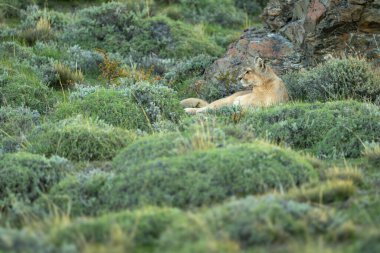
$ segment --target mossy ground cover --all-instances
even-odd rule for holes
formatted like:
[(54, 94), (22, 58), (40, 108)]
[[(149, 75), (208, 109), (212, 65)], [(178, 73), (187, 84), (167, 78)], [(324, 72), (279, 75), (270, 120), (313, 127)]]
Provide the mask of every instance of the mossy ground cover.
[(196, 96), (211, 99), (222, 95), (224, 85), (217, 82), (204, 87), (198, 81), (216, 58), (224, 53), (230, 43), (239, 38), (242, 30), (256, 20), (266, 1), (223, 0), (219, 1), (158, 0), (140, 1), (33, 1), (7, 0), (0, 3), (0, 252), (76, 252), (106, 253), (137, 252), (214, 253), (263, 252), (379, 252), (380, 175), (380, 146), (379, 72), (361, 58), (333, 59), (316, 67), (283, 76), (293, 101), (286, 104), (263, 109), (243, 110), (237, 106), (229, 107), (192, 117), (185, 116), (179, 102), (182, 98)]

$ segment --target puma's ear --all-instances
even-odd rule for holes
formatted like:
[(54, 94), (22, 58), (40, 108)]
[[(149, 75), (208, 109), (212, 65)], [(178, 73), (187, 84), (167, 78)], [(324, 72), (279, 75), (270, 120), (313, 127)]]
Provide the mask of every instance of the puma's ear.
[(255, 68), (260, 70), (262, 71), (266, 71), (267, 67), (264, 60), (262, 58), (258, 57), (255, 61)]
[(247, 67), (246, 69), (245, 67), (245, 72), (248, 72), (253, 70), (249, 67)]

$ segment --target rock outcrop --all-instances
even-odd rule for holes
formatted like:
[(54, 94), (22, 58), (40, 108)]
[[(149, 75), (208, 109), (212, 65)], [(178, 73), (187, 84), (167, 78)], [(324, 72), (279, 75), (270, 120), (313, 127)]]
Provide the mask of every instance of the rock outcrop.
[(289, 1), (283, 0), (272, 0), (264, 10), (262, 15), (263, 21), (268, 29), (273, 32), (279, 33), (291, 41), (295, 46), (301, 50), (304, 65), (313, 65), (321, 60), (328, 54), (336, 55), (349, 54), (364, 56), (380, 65), (380, 0), (293, 0)]
[(314, 65), (324, 60), (326, 56), (356, 55), (363, 56), (374, 62), (375, 65), (380, 66), (380, 0), (270, 0), (262, 15), (264, 29), (253, 28), (247, 29), (238, 41), (230, 45), (227, 53), (210, 67), (206, 73), (206, 79), (212, 79), (225, 72), (239, 73), (240, 69), (251, 64), (256, 56), (260, 56), (271, 64), (276, 72), (280, 75), (288, 71)]

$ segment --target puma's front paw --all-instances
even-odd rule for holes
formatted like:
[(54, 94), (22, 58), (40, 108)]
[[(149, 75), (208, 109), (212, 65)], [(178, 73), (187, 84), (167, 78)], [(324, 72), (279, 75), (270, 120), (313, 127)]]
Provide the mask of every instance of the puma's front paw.
[(199, 108), (186, 108), (184, 109), (187, 114), (194, 115), (197, 113), (197, 109)]

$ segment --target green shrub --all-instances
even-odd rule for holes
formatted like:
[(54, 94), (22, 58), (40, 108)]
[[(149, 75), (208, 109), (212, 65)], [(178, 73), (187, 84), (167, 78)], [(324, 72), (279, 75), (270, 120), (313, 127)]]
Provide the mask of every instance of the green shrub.
[(28, 59), (33, 57), (34, 55), (32, 49), (28, 47), (21, 46), (19, 43), (13, 41), (11, 42), (4, 42), (0, 43), (0, 56), (4, 59), (10, 59), (14, 60), (16, 59), (19, 61), (23, 59)]
[(266, 6), (269, 0), (253, 0), (255, 1), (249, 0), (235, 0), (235, 6), (241, 9), (246, 12), (250, 15), (259, 15)]
[(53, 116), (57, 119), (63, 119), (80, 114), (94, 118), (99, 118), (107, 123), (118, 127), (122, 127), (128, 129), (136, 129), (149, 130), (149, 125), (141, 108), (130, 100), (125, 92), (108, 89), (91, 89), (91, 91), (87, 92), (80, 98), (75, 99), (75, 96), (71, 101), (59, 103)]
[(356, 249), (357, 251), (355, 252), (367, 253), (371, 253), (380, 251), (380, 234), (378, 230), (375, 232), (370, 232), (369, 234), (367, 230), (365, 234), (367, 235), (361, 242), (357, 243)]
[(201, 253), (236, 253), (241, 252), (238, 244), (223, 234), (219, 234), (213, 233), (203, 217), (198, 214), (191, 214), (185, 219), (181, 219), (172, 224), (162, 235), (154, 252), (177, 253), (190, 253), (194, 252)]
[(39, 233), (28, 229), (22, 229), (0, 228), (0, 252), (15, 253), (33, 253), (37, 252), (42, 253), (49, 253), (53, 252), (52, 246), (46, 240), (46, 238)]
[(40, 114), (36, 111), (31, 110), (28, 108), (22, 107), (14, 108), (6, 106), (0, 108), (0, 141), (3, 137), (10, 136), (18, 136), (23, 135), (29, 132), (33, 127), (39, 123), (40, 119)]
[(233, 240), (238, 242), (244, 248), (261, 245), (268, 245), (278, 243), (282, 243), (291, 238), (298, 238), (302, 241), (311, 235), (323, 235), (328, 229), (330, 231), (339, 226), (339, 220), (334, 220), (332, 213), (318, 208), (312, 207), (311, 205), (284, 200), (270, 196), (266, 196), (261, 198), (248, 197), (240, 200), (231, 201), (219, 206), (212, 208), (205, 213), (205, 217), (208, 222), (209, 226), (214, 233), (222, 234), (226, 233)]
[(116, 230), (123, 235), (123, 245), (126, 250), (122, 252), (135, 252), (139, 250), (149, 249), (156, 244), (161, 234), (171, 225), (181, 219), (184, 215), (180, 210), (169, 208), (147, 207), (132, 211), (127, 210), (119, 213), (109, 213), (100, 217), (87, 219), (80, 222), (75, 222), (56, 231), (52, 236), (52, 241), (57, 245), (62, 245), (70, 243), (76, 244), (80, 247), (80, 242), (78, 238), (87, 243), (106, 244), (112, 240), (112, 235)]
[(217, 24), (225, 27), (240, 28), (243, 26), (245, 16), (243, 12), (235, 7), (233, 0), (181, 0), (181, 12), (185, 19), (190, 21), (194, 23), (200, 23), (200, 22)]
[(10, 208), (11, 204), (11, 198), (14, 197), (26, 201), (34, 201), (41, 193), (45, 193), (65, 175), (68, 171), (67, 160), (57, 157), (52, 157), (50, 160), (42, 156), (26, 153), (14, 153), (12, 154), (8, 154), (0, 155), (0, 199), (1, 197), (0, 205), (0, 209)]
[(65, 213), (70, 209), (70, 215), (74, 216), (87, 215), (93, 215), (101, 213), (104, 208), (103, 204), (99, 198), (99, 191), (114, 175), (113, 173), (104, 171), (97, 169), (87, 171), (79, 172), (74, 175), (69, 176), (62, 180), (49, 191), (49, 195), (40, 198), (37, 202), (41, 210), (46, 210), (45, 206), (52, 203), (59, 208), (59, 210)]
[(174, 21), (164, 17), (141, 17), (137, 15), (129, 8), (127, 4), (112, 2), (84, 9), (78, 12), (78, 19), (66, 28), (63, 34), (63, 40), (89, 48), (102, 48), (108, 52), (117, 52), (123, 55), (132, 53), (140, 57), (154, 53), (160, 57), (173, 58), (180, 58), (196, 54), (207, 53), (211, 55), (219, 55), (224, 51), (207, 36), (200, 36), (193, 30), (191, 26), (178, 21)]
[(224, 131), (216, 127), (215, 128), (208, 126), (194, 125), (182, 133), (174, 132), (163, 134), (158, 134), (152, 135), (139, 139), (123, 150), (113, 159), (113, 164), (115, 169), (119, 168), (123, 170), (131, 166), (135, 166), (159, 158), (172, 157), (189, 153), (199, 150), (206, 150), (212, 148), (226, 146), (225, 136)]
[(165, 74), (165, 78), (170, 84), (174, 89), (180, 93), (182, 97), (189, 96), (189, 93), (192, 92), (199, 97), (199, 91), (198, 91), (200, 87), (197, 87), (197, 79), (200, 79), (205, 72), (207, 67), (211, 65), (215, 58), (207, 55), (199, 55), (180, 62), (168, 72)]
[(26, 10), (22, 11), (21, 10), (22, 18), (21, 26), (23, 29), (34, 28), (41, 19), (49, 20), (48, 21), (49, 23), (54, 30), (61, 30), (66, 26), (68, 25), (70, 20), (70, 16), (67, 14), (45, 8), (41, 10), (37, 5), (30, 5)]
[(22, 106), (29, 107), (30, 109), (39, 111), (40, 113), (44, 113), (48, 112), (57, 99), (52, 90), (42, 83), (40, 78), (34, 69), (29, 64), (12, 61), (0, 61), (0, 106), (8, 106), (17, 107)]
[(81, 117), (81, 116), (64, 120), (57, 123), (46, 123), (33, 130), (28, 139), (30, 143), (27, 150), (33, 153), (42, 154), (47, 156), (58, 155), (69, 159), (78, 161), (89, 160), (108, 160), (115, 156), (119, 150), (125, 147), (132, 142), (134, 138), (134, 134), (122, 129), (113, 127), (101, 121)]
[(295, 185), (299, 185), (316, 177), (316, 173), (310, 164), (297, 153), (259, 142), (223, 148), (212, 148), (208, 150), (195, 152), (175, 157), (160, 158), (133, 166), (127, 160), (125, 167), (119, 158), (116, 170), (123, 171), (121, 175), (110, 181), (102, 190), (110, 209), (114, 210), (146, 204), (161, 205), (167, 205), (179, 207), (188, 207), (199, 206), (222, 201), (231, 196), (244, 196), (250, 194), (262, 193), (272, 189), (286, 189)]
[(177, 93), (170, 88), (164, 85), (156, 84), (151, 84), (147, 82), (140, 82), (130, 87), (131, 99), (136, 103), (144, 110), (144, 114), (149, 118), (150, 124), (162, 120), (169, 120), (177, 123), (184, 114), (184, 111), (182, 107), (178, 98)]
[(40, 115), (37, 111), (33, 111), (28, 108), (22, 107), (14, 108), (7, 106), (3, 106), (5, 107), (0, 107), (0, 153), (4, 153), (17, 151), (21, 148), (22, 144), (25, 140), (24, 136), (34, 127), (39, 123), (40, 119)]
[(159, 158), (166, 157), (170, 157), (174, 156), (179, 155), (178, 145), (184, 138), (178, 133), (168, 133), (170, 134), (158, 135), (154, 135), (142, 138), (136, 141), (126, 148), (121, 151), (113, 160), (114, 167), (120, 169), (128, 168), (128, 167), (143, 163)]
[(20, 17), (21, 15), (20, 10), (21, 12), (21, 9), (25, 8), (29, 5), (33, 3), (32, 2), (31, 0), (2, 0), (1, 4), (0, 5), (0, 20), (4, 18), (13, 18)]
[(95, 51), (92, 51), (81, 49), (81, 47), (77, 45), (75, 46), (69, 47), (67, 51), (68, 57), (70, 59), (66, 59), (66, 64), (72, 69), (77, 69), (81, 71), (85, 74), (90, 74), (99, 75), (100, 71), (99, 66), (103, 63), (103, 59), (100, 53)]
[(284, 77), (285, 82), (289, 91), (290, 96), (294, 99), (298, 100), (313, 101), (324, 101), (344, 99), (350, 98), (365, 101), (369, 101), (380, 105), (380, 74), (373, 69), (371, 65), (364, 60), (356, 58), (349, 58), (345, 59), (334, 59), (307, 71), (289, 74)]
[(380, 111), (378, 107), (373, 105), (352, 101), (337, 101), (337, 102), (305, 104), (290, 104), (263, 109), (254, 110), (247, 113), (241, 121), (247, 128), (261, 137), (266, 138), (277, 143), (284, 143), (293, 148), (307, 150), (321, 158), (354, 157), (359, 157), (364, 148), (363, 143), (366, 142), (379, 141), (380, 137)]

